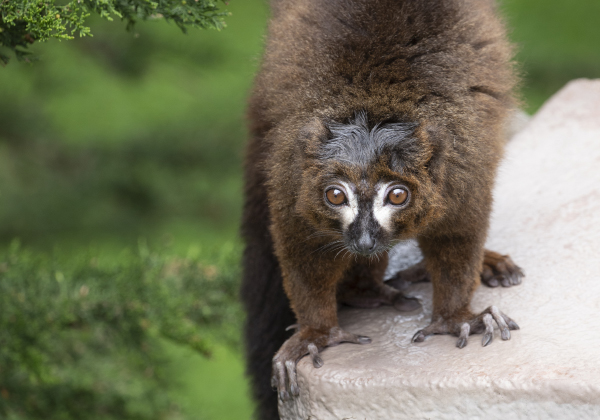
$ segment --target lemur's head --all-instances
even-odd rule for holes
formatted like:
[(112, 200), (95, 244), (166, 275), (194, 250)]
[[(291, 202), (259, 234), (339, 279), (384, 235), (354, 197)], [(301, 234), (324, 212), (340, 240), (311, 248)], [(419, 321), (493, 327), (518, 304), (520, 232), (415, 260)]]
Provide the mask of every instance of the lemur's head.
[(432, 181), (427, 167), (432, 155), (431, 146), (418, 135), (418, 123), (384, 122), (370, 124), (366, 112), (359, 112), (347, 123), (327, 122), (318, 139), (309, 146), (298, 203), (299, 209), (313, 225), (317, 234), (328, 235), (338, 240), (349, 252), (366, 256), (375, 255), (391, 247), (395, 241), (412, 237), (428, 222), (431, 202), (426, 196), (432, 194)]

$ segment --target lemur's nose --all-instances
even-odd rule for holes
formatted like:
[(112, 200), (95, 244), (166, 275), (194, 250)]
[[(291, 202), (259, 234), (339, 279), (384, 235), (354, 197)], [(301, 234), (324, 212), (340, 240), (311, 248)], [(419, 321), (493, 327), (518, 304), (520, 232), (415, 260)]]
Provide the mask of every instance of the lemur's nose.
[(376, 241), (371, 236), (371, 235), (364, 233), (356, 242), (356, 247), (358, 252), (364, 254), (369, 254), (373, 252), (376, 246)]

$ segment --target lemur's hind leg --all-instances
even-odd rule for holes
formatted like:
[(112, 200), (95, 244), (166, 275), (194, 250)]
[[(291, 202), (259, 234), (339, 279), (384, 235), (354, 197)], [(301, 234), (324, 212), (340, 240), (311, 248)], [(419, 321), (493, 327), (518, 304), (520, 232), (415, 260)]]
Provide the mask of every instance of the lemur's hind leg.
[(383, 276), (388, 263), (387, 255), (384, 256), (380, 256), (378, 260), (362, 258), (355, 263), (348, 271), (345, 275), (343, 281), (339, 283), (338, 287), (337, 296), (338, 303), (354, 307), (371, 308), (386, 305), (394, 306), (398, 310), (403, 312), (416, 310), (421, 306), (417, 299), (405, 295), (397, 289), (388, 285), (383, 282)]
[[(480, 277), (483, 284), (489, 287), (496, 287), (500, 285), (504, 287), (508, 287), (520, 284), (525, 275), (522, 269), (514, 263), (508, 255), (504, 255), (485, 249), (484, 256)], [(424, 260), (410, 267), (397, 273), (385, 283), (399, 290), (404, 290), (413, 283), (430, 281), (430, 275), (426, 270)]]

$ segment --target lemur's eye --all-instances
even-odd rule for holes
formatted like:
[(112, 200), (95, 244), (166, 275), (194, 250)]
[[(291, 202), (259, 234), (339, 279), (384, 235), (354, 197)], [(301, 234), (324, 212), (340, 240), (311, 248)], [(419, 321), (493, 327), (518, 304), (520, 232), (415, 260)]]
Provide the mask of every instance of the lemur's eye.
[(393, 205), (400, 205), (405, 204), (408, 198), (408, 191), (403, 188), (397, 187), (395, 188), (394, 188), (389, 192), (387, 197), (389, 202)]
[(343, 191), (337, 188), (331, 188), (326, 191), (326, 198), (329, 203), (333, 205), (338, 206), (343, 204), (347, 202), (346, 196)]

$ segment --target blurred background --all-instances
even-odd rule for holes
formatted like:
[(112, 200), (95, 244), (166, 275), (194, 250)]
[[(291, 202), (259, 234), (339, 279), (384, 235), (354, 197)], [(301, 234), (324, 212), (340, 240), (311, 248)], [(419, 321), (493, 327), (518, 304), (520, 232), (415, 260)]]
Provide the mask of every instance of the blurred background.
[[(242, 200), (241, 164), (246, 133), (244, 117), (246, 101), (260, 58), (268, 12), (265, 0), (230, 1), (226, 29), (220, 32), (192, 30), (185, 36), (176, 26), (159, 21), (141, 22), (129, 33), (122, 23), (91, 19), (93, 37), (34, 45), (30, 49), (42, 59), (32, 64), (14, 61), (0, 70), (0, 417), (11, 419), (250, 419), (252, 408), (243, 371), (239, 333), (243, 315), (236, 300), (241, 246), (238, 229)], [(507, 0), (501, 1), (524, 78), (522, 90), (526, 111), (532, 115), (546, 100), (572, 78), (600, 78), (600, 3), (596, 0)]]

